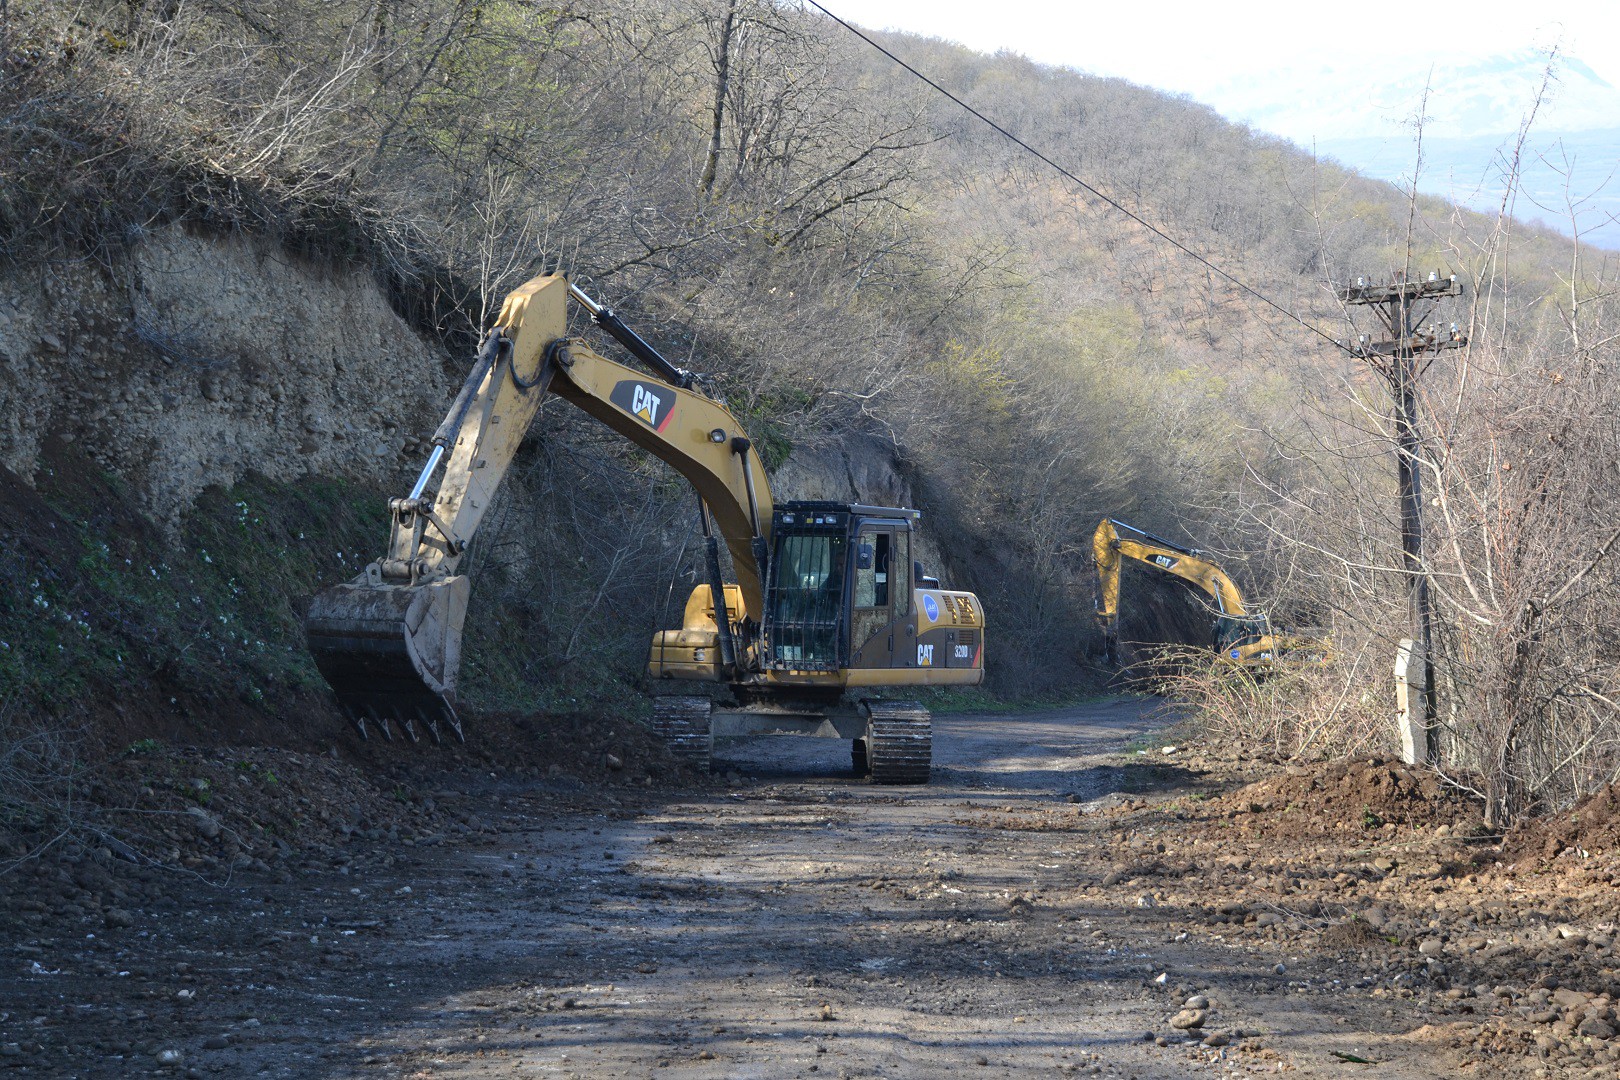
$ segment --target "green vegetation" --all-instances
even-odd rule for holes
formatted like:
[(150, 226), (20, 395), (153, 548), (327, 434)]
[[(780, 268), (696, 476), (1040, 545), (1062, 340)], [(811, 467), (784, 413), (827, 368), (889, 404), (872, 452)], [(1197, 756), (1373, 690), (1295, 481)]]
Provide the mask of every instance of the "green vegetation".
[[(130, 692), (215, 699), (228, 695), (247, 707), (266, 708), (266, 693), (301, 697), (324, 687), (303, 644), (299, 602), (317, 587), (356, 573), (376, 541), (376, 522), (384, 517), (381, 499), (328, 480), (284, 486), (253, 477), (229, 490), (208, 490), (185, 525), (179, 545), (167, 545), (123, 511), (118, 480), (74, 460), (60, 463), (40, 488), (56, 558), (37, 560), (22, 573), (26, 585), (0, 594), (0, 699), (26, 700), (58, 714), (82, 706), (87, 695), (115, 701)], [(156, 744), (144, 739), (129, 746), (130, 753), (149, 752)]]
[[(91, 697), (113, 700), (132, 691), (160, 698), (230, 700), (239, 706), (272, 714), (327, 692), (303, 641), (302, 607), (316, 590), (357, 575), (384, 540), (387, 517), (382, 494), (330, 479), (280, 483), (253, 476), (229, 489), (208, 489), (186, 522), (178, 546), (165, 545), (143, 525), (125, 534), (117, 478), (96, 472), (84, 483), (40, 486), (64, 549), (81, 553), (63, 565), (35, 564), (26, 570), (26, 587), (0, 592), (0, 700), (30, 701), (49, 712), (67, 714)], [(500, 604), (502, 573), (497, 565), (475, 595), (475, 604), (491, 603), (472, 620), (467, 681), (475, 688), (473, 707), (517, 711), (632, 711), (646, 650), (621, 645), (622, 635), (574, 632), (578, 654), (548, 668), (544, 639), (535, 640), (524, 604)], [(152, 752), (158, 743), (141, 739), (127, 749), (132, 754)], [(60, 466), (62, 473), (91, 471), (82, 461)]]

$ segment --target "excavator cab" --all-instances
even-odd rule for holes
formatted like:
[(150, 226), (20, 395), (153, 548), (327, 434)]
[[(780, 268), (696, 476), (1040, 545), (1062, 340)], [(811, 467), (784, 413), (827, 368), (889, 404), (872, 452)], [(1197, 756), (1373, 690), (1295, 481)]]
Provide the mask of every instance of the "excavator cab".
[[(933, 644), (916, 647), (918, 626), (911, 540), (919, 515), (917, 510), (834, 502), (804, 501), (781, 504), (773, 516), (774, 557), (771, 561), (764, 630), (764, 668), (782, 672), (835, 672), (847, 669), (888, 669), (933, 666)], [(926, 595), (921, 603), (939, 611), (939, 601)], [(939, 666), (949, 666), (950, 657), (942, 651)]]
[(779, 670), (837, 671), (847, 650), (848, 633), (845, 621), (851, 550), (848, 507), (811, 510), (785, 507), (775, 513), (773, 524), (774, 547), (764, 623), (766, 665)]
[[(699, 583), (688, 602), (682, 629), (657, 632), (653, 640), (648, 672), (654, 679), (721, 681), (764, 679), (780, 687), (837, 692), (849, 687), (889, 685), (899, 676), (902, 686), (977, 682), (982, 673), (982, 615), (972, 594), (943, 589), (912, 557), (919, 510), (829, 501), (795, 501), (775, 505), (765, 566), (763, 607), (757, 618), (734, 586), (725, 585), (720, 612), (713, 603), (714, 586)], [(720, 625), (723, 616), (736, 643), (734, 669), (728, 672)]]
[(1243, 663), (1272, 661), (1272, 632), (1269, 621), (1264, 615), (1250, 615), (1236, 616), (1223, 614), (1216, 618), (1213, 628), (1213, 646), (1216, 652), (1225, 659)]

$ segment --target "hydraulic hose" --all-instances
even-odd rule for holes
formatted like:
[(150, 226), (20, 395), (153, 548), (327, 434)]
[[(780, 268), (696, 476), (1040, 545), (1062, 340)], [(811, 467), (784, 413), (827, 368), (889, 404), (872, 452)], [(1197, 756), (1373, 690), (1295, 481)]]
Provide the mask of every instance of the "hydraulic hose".
[(736, 649), (725, 597), (725, 588), (721, 574), (718, 551), (718, 540), (712, 535), (706, 538), (706, 559), (722, 660), (731, 671), (736, 669)]
[(507, 340), (498, 329), (487, 336), (481, 348), (474, 366), (453, 403), (449, 413), (432, 438), (431, 443), (436, 446), (448, 448), (464, 420), (479, 387), (495, 362)]
[(700, 520), (705, 539), (705, 558), (722, 661), (731, 670), (736, 671), (736, 648), (731, 629), (718, 553), (718, 541), (713, 532), (709, 509), (700, 496), (699, 501)]
[(570, 295), (587, 310), (595, 324), (615, 338), (623, 347), (667, 382), (680, 388), (690, 388), (693, 381), (693, 373), (674, 365), (624, 323), (610, 307), (598, 303), (577, 287), (569, 284)]

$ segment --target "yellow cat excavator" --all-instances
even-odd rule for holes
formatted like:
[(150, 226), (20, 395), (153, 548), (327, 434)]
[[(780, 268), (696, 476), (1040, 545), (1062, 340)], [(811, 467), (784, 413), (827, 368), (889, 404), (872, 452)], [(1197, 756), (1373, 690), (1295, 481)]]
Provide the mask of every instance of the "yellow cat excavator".
[(1240, 591), (1209, 553), (1185, 547), (1113, 519), (1104, 518), (1094, 532), (1093, 547), (1096, 572), (1095, 616), (1104, 637), (1105, 657), (1110, 664), (1118, 664), (1118, 615), (1122, 559), (1131, 559), (1188, 582), (1205, 592), (1213, 601), (1215, 612), (1212, 647), (1221, 658), (1249, 669), (1270, 667), (1284, 650), (1302, 644), (1295, 639), (1275, 634), (1266, 614), (1247, 610)]
[[(454, 706), (469, 582), (458, 565), (546, 394), (565, 400), (675, 468), (697, 489), (708, 579), (690, 593), (681, 628), (657, 632), (647, 668), (657, 687), (688, 691), (654, 694), (652, 724), (677, 755), (706, 770), (714, 736), (787, 732), (851, 739), (854, 768), (879, 783), (926, 783), (931, 763), (931, 718), (920, 703), (885, 699), (879, 691), (913, 686), (978, 684), (983, 677), (983, 610), (973, 594), (942, 589), (911, 554), (920, 513), (912, 509), (827, 501), (774, 503), (761, 459), (735, 416), (696, 388), (693, 374), (670, 363), (609, 310), (557, 275), (531, 279), (508, 296), (470, 374), (431, 443), (431, 455), (408, 496), (390, 500), (391, 530), (387, 553), (353, 580), (315, 596), (306, 619), (307, 640), (317, 665), (363, 737), (371, 727), (391, 739), (396, 725), (414, 742), (420, 723), (437, 742), (443, 724), (462, 737)], [(655, 376), (607, 359), (566, 335), (569, 297)], [(729, 550), (736, 581), (721, 580), (719, 543)], [(444, 472), (433, 495), (426, 490), (442, 463)]]

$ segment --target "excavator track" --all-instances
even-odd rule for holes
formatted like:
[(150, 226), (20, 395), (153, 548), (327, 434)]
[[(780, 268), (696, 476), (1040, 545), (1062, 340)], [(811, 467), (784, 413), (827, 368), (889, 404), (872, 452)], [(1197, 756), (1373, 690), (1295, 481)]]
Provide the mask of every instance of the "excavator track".
[(863, 709), (868, 715), (864, 752), (873, 782), (880, 784), (927, 784), (931, 766), (931, 713), (919, 703), (912, 701), (863, 701)]
[(712, 752), (711, 701), (707, 697), (688, 695), (657, 696), (653, 702), (652, 728), (662, 739), (673, 756), (700, 772), (709, 772)]

